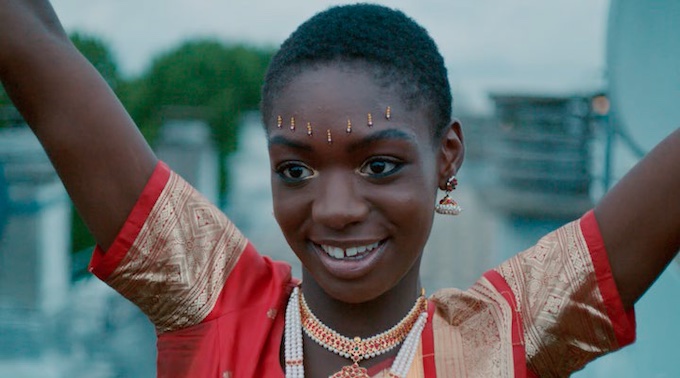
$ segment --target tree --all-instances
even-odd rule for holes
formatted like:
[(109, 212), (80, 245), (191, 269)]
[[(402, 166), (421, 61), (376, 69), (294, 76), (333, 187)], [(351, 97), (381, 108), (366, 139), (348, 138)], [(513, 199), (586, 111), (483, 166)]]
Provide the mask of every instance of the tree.
[[(120, 95), (124, 104), (148, 140), (154, 140), (162, 123), (164, 110), (175, 107), (200, 109), (200, 115), (210, 126), (220, 154), (220, 171), (224, 172), (224, 157), (236, 149), (238, 131), (237, 124), (244, 111), (257, 109), (260, 101), (260, 88), (269, 61), (274, 51), (238, 45), (226, 46), (215, 40), (204, 39), (186, 42), (174, 49), (156, 58), (147, 73), (140, 78), (121, 85)], [(220, 193), (226, 188), (226, 177), (222, 175), (220, 185)]]
[[(164, 111), (173, 107), (200, 109), (193, 114), (202, 118), (210, 125), (214, 139), (218, 147), (220, 170), (220, 193), (226, 189), (225, 156), (236, 149), (238, 133), (237, 126), (243, 111), (258, 109), (260, 98), (260, 87), (273, 50), (237, 45), (226, 46), (215, 40), (208, 39), (188, 41), (156, 58), (149, 69), (140, 77), (128, 80), (122, 78), (111, 50), (101, 38), (74, 32), (70, 37), (74, 44), (99, 72), (113, 89), (150, 143), (154, 141), (162, 121)], [(78, 251), (92, 246), (95, 242), (79, 215), (74, 210), (72, 233), (73, 250)], [(0, 86), (0, 110), (11, 103)], [(3, 120), (0, 116), (0, 128)]]
[(111, 88), (116, 91), (121, 80), (117, 66), (117, 64), (109, 47), (102, 39), (94, 36), (84, 34), (76, 31), (69, 36), (71, 40), (76, 47), (88, 60), (104, 78)]

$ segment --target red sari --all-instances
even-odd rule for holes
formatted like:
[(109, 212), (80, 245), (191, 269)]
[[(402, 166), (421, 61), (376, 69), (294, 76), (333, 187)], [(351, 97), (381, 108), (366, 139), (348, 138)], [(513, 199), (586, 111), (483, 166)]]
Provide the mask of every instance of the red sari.
[[(260, 255), (225, 216), (164, 164), (160, 162), (112, 246), (106, 253), (97, 247), (90, 266), (92, 272), (142, 309), (156, 326), (158, 337), (158, 377), (283, 377), (279, 356), (284, 324), (285, 305), (292, 289), (299, 282), (291, 277), (289, 265)], [(533, 247), (486, 273), (469, 290), (443, 289), (430, 297), (428, 322), (422, 335), (418, 353), (407, 377), (482, 377), (567, 376), (598, 356), (631, 343), (635, 336), (634, 314), (624, 312), (610, 269), (595, 217), (591, 211), (582, 218), (547, 235)], [(374, 377), (385, 377), (389, 368), (389, 361), (369, 369)]]

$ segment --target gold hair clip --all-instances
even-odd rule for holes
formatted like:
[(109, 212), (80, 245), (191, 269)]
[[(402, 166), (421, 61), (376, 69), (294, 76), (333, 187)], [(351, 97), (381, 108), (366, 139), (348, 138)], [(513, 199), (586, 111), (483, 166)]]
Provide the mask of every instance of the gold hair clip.
[(389, 120), (391, 119), (391, 107), (389, 106), (387, 106), (385, 116), (386, 119)]
[(291, 117), (290, 129), (291, 131), (295, 131), (295, 118), (293, 117)]
[(351, 133), (352, 131), (352, 126), (351, 121), (349, 118), (347, 121), (347, 126), (346, 131), (347, 133)]
[(330, 145), (332, 142), (331, 130), (327, 129), (327, 141)]
[(371, 112), (370, 114), (369, 112), (367, 116), (368, 120), (367, 123), (368, 127), (372, 127), (373, 125), (373, 121)]
[(282, 128), (282, 126), (283, 120), (281, 115), (278, 115), (277, 118), (277, 128)]
[(311, 122), (307, 122), (307, 134), (308, 136), (312, 136), (312, 129)]

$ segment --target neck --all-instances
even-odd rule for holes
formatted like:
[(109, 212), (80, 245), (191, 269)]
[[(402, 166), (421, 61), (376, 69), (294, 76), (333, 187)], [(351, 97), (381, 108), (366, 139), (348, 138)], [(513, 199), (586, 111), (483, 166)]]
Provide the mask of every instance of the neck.
[(357, 336), (365, 338), (387, 330), (402, 320), (412, 308), (421, 294), (421, 286), (419, 280), (419, 261), (417, 261), (412, 269), (390, 290), (371, 300), (361, 303), (346, 303), (329, 296), (313, 279), (309, 271), (303, 270), (303, 281), (302, 290), (309, 307), (316, 317), (329, 327), (342, 335), (349, 337)]

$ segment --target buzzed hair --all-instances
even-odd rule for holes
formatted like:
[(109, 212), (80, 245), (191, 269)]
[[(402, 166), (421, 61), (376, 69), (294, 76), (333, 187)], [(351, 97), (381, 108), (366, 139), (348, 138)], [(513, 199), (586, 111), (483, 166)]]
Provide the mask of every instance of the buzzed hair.
[(352, 4), (332, 7), (314, 16), (299, 26), (281, 46), (269, 65), (262, 90), (261, 112), (265, 123), (272, 119), (272, 106), (277, 97), (294, 78), (306, 69), (336, 63), (359, 64), (372, 71), (378, 85), (396, 88), (407, 107), (412, 110), (420, 107), (426, 111), (431, 121), (430, 130), (434, 138), (439, 138), (451, 122), (452, 96), (444, 61), (435, 43), (426, 30), (400, 11), (374, 4)]

